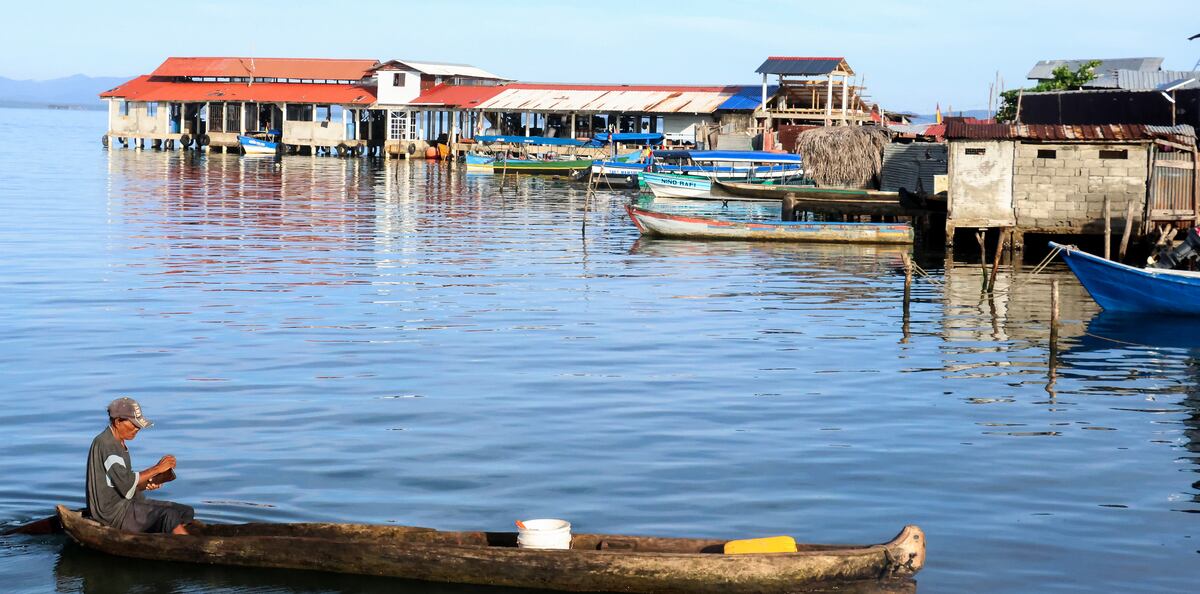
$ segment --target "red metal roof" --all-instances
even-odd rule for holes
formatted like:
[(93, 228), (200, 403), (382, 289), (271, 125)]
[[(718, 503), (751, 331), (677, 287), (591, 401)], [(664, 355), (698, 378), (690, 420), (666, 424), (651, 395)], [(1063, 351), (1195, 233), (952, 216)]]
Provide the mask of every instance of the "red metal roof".
[(358, 85), (295, 83), (253, 83), (180, 82), (160, 79), (153, 76), (143, 75), (99, 95), (103, 97), (123, 98), (130, 101), (165, 101), (198, 102), (206, 101), (323, 103), (349, 105), (369, 105), (376, 101), (374, 89)]
[(1151, 140), (1158, 138), (1189, 144), (1195, 144), (1195, 133), (1190, 126), (1171, 127), (1151, 126), (1135, 124), (1075, 125), (1025, 124), (981, 124), (947, 120), (945, 137), (952, 139), (1070, 141), (1128, 141)]
[(459, 108), (469, 109), (495, 96), (509, 87), (505, 86), (459, 86), (443, 84), (434, 87), (423, 93), (411, 102), (415, 104), (428, 105), (441, 105)]
[(500, 86), (458, 86), (443, 84), (430, 89), (412, 101), (413, 104), (426, 105), (439, 105), (464, 109), (469, 109), (487, 101), (508, 90), (559, 91), (640, 92), (699, 93), (722, 93), (730, 95), (737, 94), (742, 90), (742, 86), (636, 85), (586, 84), (558, 83), (514, 83)]
[(503, 86), (504, 88), (538, 90), (580, 90), (603, 91), (655, 91), (678, 92), (724, 92), (735, 93), (740, 92), (742, 86), (715, 85), (649, 85), (627, 84), (585, 84), (563, 83), (516, 83)]
[(265, 58), (231, 57), (169, 57), (150, 75), (160, 77), (250, 77), (314, 79), (327, 80), (358, 80), (369, 75), (368, 71), (378, 64), (378, 60), (368, 59)]

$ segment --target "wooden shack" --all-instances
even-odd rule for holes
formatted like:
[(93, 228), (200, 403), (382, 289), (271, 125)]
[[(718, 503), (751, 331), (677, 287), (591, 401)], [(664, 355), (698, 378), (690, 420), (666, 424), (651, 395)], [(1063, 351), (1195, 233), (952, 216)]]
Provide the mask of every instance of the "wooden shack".
[(1135, 229), (1139, 235), (1159, 227), (1193, 227), (1198, 221), (1197, 199), (1200, 194), (1196, 172), (1197, 155), (1195, 130), (1190, 126), (981, 124), (952, 121), (947, 123), (949, 189), (946, 228), (947, 245), (952, 245), (957, 228), (1012, 230), (1015, 247), (1021, 247), (1024, 234), (1071, 235), (1104, 234), (1106, 203), (1114, 220), (1123, 218), (1131, 202), (1134, 206)]

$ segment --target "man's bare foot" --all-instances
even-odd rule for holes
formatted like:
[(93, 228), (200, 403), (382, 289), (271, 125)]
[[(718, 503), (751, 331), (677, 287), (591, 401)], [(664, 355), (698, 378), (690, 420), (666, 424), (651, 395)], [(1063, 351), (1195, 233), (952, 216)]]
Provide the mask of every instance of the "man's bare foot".
[(189, 533), (183, 524), (179, 524), (172, 530), (172, 534), (179, 535), (188, 535)]

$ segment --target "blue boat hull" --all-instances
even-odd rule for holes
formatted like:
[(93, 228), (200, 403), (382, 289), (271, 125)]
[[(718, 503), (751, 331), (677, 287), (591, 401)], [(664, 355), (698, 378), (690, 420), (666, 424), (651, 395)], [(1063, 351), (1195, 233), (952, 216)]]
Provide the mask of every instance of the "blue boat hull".
[(274, 155), (278, 147), (278, 143), (264, 140), (247, 136), (240, 135), (236, 137), (242, 149), (245, 154), (267, 154)]
[(1151, 314), (1161, 314), (1191, 316), (1200, 316), (1200, 274), (1190, 274), (1167, 270), (1141, 269), (1114, 262), (1051, 242), (1051, 247), (1063, 247), (1062, 257), (1083, 286), (1097, 303), (1106, 311)]

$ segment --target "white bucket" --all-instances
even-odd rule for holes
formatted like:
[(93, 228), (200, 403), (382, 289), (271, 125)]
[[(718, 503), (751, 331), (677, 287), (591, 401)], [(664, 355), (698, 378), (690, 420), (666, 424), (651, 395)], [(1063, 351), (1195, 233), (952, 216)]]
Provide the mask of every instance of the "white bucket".
[(554, 519), (523, 520), (524, 528), (518, 527), (518, 546), (522, 548), (541, 549), (569, 549), (571, 540), (570, 523), (564, 520)]

